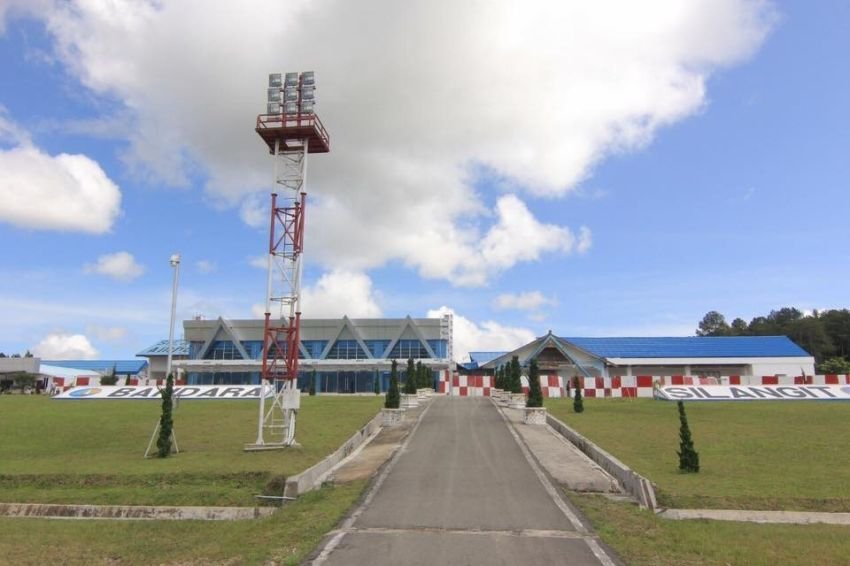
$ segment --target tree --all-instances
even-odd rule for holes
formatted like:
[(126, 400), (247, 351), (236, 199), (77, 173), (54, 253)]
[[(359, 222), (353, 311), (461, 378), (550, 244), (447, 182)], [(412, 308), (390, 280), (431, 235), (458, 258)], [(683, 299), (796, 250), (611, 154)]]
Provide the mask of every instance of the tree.
[(157, 441), (157, 453), (158, 457), (163, 458), (168, 457), (171, 453), (173, 438), (173, 405), (172, 401), (173, 397), (173, 374), (169, 373), (167, 377), (165, 389), (160, 390), (162, 400), (159, 433)]
[(406, 379), (403, 391), (406, 394), (416, 394), (417, 387), (416, 382), (415, 366), (412, 358), (409, 358), (407, 362)]
[(116, 385), (118, 380), (117, 373), (117, 368), (114, 364), (113, 367), (109, 375), (103, 376), (100, 379), (100, 384), (108, 386)]
[(7, 355), (5, 353), (1, 352), (0, 353), (0, 358), (7, 358)]
[(850, 374), (850, 361), (841, 357), (832, 357), (817, 366), (817, 374), (828, 374), (832, 375), (837, 374)]
[(374, 372), (374, 378), (373, 389), (376, 396), (381, 394), (381, 390), (380, 375), (377, 369)]
[(684, 404), (681, 400), (677, 402), (680, 422), (680, 449), (677, 453), (679, 457), (679, 471), (687, 473), (696, 473), (700, 471), (699, 454), (695, 451), (685, 411)]
[(416, 380), (418, 388), (429, 388), (433, 385), (432, 380), (431, 370), (420, 361), (418, 361), (416, 365)]
[(743, 336), (748, 334), (748, 329), (746, 321), (740, 318), (735, 318), (731, 324), (731, 334), (735, 336)]
[(522, 393), (521, 376), (521, 367), (517, 356), (513, 356), (509, 364), (508, 370), (509, 376), (509, 381), (508, 383), (511, 393), (518, 394)]
[(575, 376), (573, 379), (573, 387), (574, 391), (573, 402), (573, 406), (574, 412), (578, 413), (582, 413), (584, 409), (583, 406), (582, 389), (579, 376)]
[(32, 358), (34, 357), (32, 353), (27, 349), (24, 355), (25, 358)]
[(716, 311), (709, 311), (700, 322), (696, 331), (697, 336), (727, 336), (731, 333), (730, 328), (725, 319), (724, 315)]
[(317, 373), (315, 369), (313, 369), (310, 375), (309, 383), (308, 396), (316, 396), (316, 381)]
[(392, 409), (398, 409), (400, 405), (400, 397), (398, 383), (397, 361), (392, 359), (389, 386), (385, 399), (385, 408)]
[(494, 370), (494, 387), (497, 389), (504, 389), (503, 376), (503, 366), (499, 365)]
[(529, 385), (529, 389), (526, 403), (526, 407), (543, 407), (543, 399), (538, 365), (535, 359), (532, 359), (529, 365), (528, 375)]

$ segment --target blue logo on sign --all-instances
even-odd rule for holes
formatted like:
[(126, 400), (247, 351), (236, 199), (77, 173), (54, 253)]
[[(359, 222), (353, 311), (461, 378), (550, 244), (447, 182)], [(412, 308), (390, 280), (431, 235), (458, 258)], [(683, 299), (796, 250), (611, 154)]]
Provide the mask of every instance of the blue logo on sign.
[(101, 393), (102, 389), (98, 388), (86, 388), (82, 389), (78, 389), (71, 391), (68, 395), (75, 398), (81, 398), (93, 396)]

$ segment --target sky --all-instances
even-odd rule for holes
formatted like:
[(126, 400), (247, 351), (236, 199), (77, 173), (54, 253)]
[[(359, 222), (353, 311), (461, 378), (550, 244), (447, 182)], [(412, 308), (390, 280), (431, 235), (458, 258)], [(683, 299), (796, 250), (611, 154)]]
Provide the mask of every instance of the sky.
[(747, 320), (788, 305), (806, 310), (850, 307), (850, 249), (847, 235), (850, 123), (850, 5), (845, 1), (658, 0), (646, 2), (382, 0), (250, 1), (0, 0), (0, 352), (32, 352), (45, 358), (128, 358), (168, 335), (173, 271), (169, 256), (181, 253), (177, 317), (252, 318), (263, 312), (272, 160), (254, 129), (257, 114), (264, 113), (267, 73), (312, 70), (316, 73), (318, 114), (331, 136), (331, 152), (310, 156), (303, 298), (303, 317), (424, 317), (453, 312), (456, 359), (474, 350), (509, 350), (551, 330), (561, 336), (690, 336), (708, 310)]

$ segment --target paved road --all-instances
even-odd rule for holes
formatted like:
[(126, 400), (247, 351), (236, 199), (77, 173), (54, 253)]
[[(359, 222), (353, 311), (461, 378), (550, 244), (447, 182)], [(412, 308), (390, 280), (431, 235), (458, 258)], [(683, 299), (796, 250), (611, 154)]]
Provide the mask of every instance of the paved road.
[(611, 564), (593, 536), (589, 535), (570, 509), (530, 461), (501, 415), (488, 399), (436, 397), (432, 400), (417, 428), (412, 432), (401, 452), (393, 458), (363, 502), (335, 535), (328, 540), (313, 564), (378, 566), (424, 565)]

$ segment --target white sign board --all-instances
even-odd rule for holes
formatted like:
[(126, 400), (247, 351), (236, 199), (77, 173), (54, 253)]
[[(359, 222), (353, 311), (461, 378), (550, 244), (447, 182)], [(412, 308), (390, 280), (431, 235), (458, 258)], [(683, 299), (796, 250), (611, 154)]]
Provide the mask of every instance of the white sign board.
[[(63, 400), (109, 399), (116, 400), (160, 400), (161, 396), (159, 388), (155, 386), (95, 386), (91, 387), (74, 387), (52, 398)], [(204, 385), (192, 386), (174, 386), (174, 398), (182, 400), (211, 399), (215, 400), (238, 399), (259, 399), (261, 385)], [(265, 398), (273, 397), (273, 387), (268, 384), (265, 388)]]
[(773, 386), (729, 385), (701, 385), (697, 386), (684, 385), (680, 386), (661, 386), (654, 391), (657, 399), (676, 401), (747, 401), (770, 400), (850, 400), (850, 386), (824, 385), (795, 385)]

